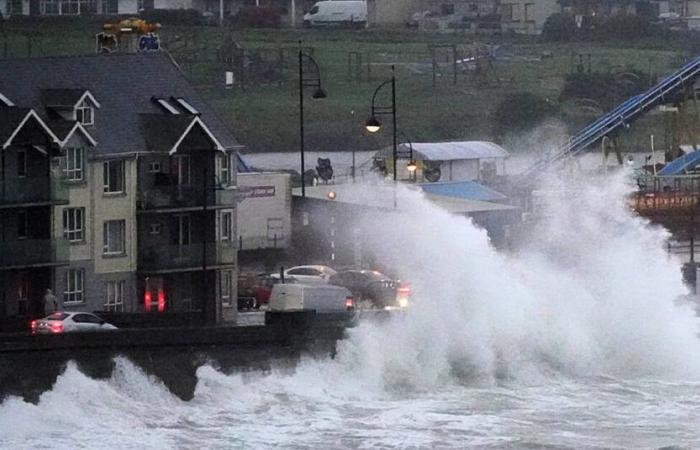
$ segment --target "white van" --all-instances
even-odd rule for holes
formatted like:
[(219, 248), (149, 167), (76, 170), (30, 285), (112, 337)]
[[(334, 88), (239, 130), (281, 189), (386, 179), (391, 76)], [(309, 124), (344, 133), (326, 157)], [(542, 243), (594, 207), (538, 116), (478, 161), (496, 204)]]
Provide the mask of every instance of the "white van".
[(314, 310), (319, 313), (340, 312), (350, 311), (354, 310), (354, 301), (352, 295), (348, 289), (339, 286), (329, 285), (309, 285), (293, 283), (291, 284), (277, 284), (273, 287), (269, 303), (269, 310), (274, 311), (289, 311)]
[(308, 27), (314, 26), (335, 25), (342, 25), (356, 27), (367, 27), (367, 5), (365, 1), (345, 0), (331, 0), (329, 1), (322, 1), (315, 3), (309, 12), (304, 15), (304, 25)]

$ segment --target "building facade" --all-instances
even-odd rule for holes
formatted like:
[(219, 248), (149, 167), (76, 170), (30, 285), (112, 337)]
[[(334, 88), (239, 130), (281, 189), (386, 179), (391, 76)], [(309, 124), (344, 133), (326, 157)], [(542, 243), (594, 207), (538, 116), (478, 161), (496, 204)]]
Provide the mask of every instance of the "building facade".
[(53, 289), (64, 310), (132, 312), (201, 311), (211, 322), (235, 317), (236, 282), (236, 152), (239, 147), (232, 135), (191, 87), (177, 66), (163, 53), (4, 60), (0, 64), (0, 115), (8, 117), (1, 125), (3, 143), (2, 166), (2, 225), (0, 266), (3, 288), (0, 315), (39, 314), (45, 289)]

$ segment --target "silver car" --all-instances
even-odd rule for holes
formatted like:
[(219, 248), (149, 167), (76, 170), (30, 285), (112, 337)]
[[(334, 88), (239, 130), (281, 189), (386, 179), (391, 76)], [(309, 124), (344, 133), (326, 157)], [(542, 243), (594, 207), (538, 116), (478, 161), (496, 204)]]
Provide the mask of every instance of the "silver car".
[(33, 320), (31, 323), (31, 330), (32, 334), (56, 334), (74, 332), (89, 332), (115, 330), (118, 328), (106, 322), (95, 314), (83, 312), (56, 312), (42, 319)]

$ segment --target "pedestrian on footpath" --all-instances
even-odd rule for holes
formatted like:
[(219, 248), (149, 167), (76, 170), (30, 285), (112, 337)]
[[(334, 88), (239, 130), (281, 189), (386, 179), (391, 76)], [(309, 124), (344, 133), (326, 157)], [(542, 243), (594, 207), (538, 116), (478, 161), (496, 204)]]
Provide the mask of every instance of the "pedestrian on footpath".
[(43, 299), (43, 310), (44, 315), (49, 315), (53, 313), (58, 311), (58, 304), (56, 296), (53, 294), (51, 289), (46, 289), (46, 293)]

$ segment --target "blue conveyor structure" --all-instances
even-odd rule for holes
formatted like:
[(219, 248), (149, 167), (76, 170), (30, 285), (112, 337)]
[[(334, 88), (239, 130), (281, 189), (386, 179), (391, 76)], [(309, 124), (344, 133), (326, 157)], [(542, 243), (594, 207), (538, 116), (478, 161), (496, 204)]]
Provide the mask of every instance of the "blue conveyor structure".
[(685, 87), (693, 83), (700, 74), (700, 57), (697, 57), (677, 71), (668, 76), (644, 93), (631, 97), (611, 111), (602, 116), (581, 130), (564, 144), (552, 155), (543, 160), (539, 161), (527, 169), (523, 174), (531, 175), (567, 157), (575, 156), (605, 136), (618, 129), (628, 127), (631, 122), (657, 105), (662, 104), (667, 97), (678, 92)]
[(683, 155), (665, 165), (657, 174), (659, 176), (675, 176), (684, 174), (688, 169), (692, 169), (700, 163), (700, 150), (696, 150), (694, 151)]

